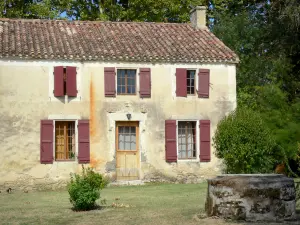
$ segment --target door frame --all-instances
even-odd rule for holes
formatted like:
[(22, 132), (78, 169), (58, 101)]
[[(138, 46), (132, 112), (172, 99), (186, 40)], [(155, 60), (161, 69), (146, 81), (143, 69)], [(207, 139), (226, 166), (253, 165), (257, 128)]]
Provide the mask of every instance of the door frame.
[[(118, 167), (118, 152), (127, 154), (126, 153), (126, 152), (131, 153), (135, 152), (136, 154), (137, 160), (137, 164), (138, 174), (137, 179), (140, 179), (141, 175), (140, 167), (141, 165), (140, 146), (140, 121), (115, 121), (115, 145), (116, 163), (116, 170)], [(118, 137), (119, 132), (118, 127), (121, 126), (135, 126), (136, 128), (136, 150), (119, 150), (118, 147), (118, 141), (119, 143)], [(118, 176), (116, 173), (116, 177), (118, 177)], [(117, 174), (117, 171), (116, 172)]]

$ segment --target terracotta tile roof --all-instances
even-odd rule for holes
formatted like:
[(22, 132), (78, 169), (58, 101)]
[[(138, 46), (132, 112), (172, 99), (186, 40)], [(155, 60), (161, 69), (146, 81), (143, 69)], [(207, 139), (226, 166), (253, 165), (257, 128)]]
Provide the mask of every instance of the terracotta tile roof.
[(197, 30), (192, 27), (191, 24), (159, 23), (127, 22), (102, 22), (80, 21), (42, 20), (0, 19), (0, 58), (45, 59), (85, 60), (108, 61), (161, 62), (176, 62), (180, 63), (203, 62), (227, 62), (236, 63), (238, 59), (237, 55), (227, 47), (207, 29)]

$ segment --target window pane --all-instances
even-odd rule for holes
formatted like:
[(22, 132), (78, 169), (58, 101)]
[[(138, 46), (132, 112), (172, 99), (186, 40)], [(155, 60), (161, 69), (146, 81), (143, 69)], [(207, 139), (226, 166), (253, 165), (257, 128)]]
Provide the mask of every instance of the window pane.
[(194, 79), (195, 75), (195, 70), (188, 70), (187, 73), (187, 78), (190, 79)]
[(131, 150), (130, 146), (130, 142), (125, 142), (125, 150)]
[(125, 86), (122, 86), (121, 89), (121, 93), (125, 93)]
[(131, 142), (131, 146), (130, 150), (136, 150), (136, 134), (135, 133), (131, 133), (131, 137), (130, 138)]
[(132, 79), (128, 78), (127, 82), (128, 80), (127, 85), (132, 85)]
[(137, 142), (133, 141), (131, 143), (131, 150), (136, 150), (136, 143)]
[(125, 141), (126, 143), (130, 143), (130, 134), (126, 134), (124, 135), (125, 137)]
[(131, 133), (134, 134), (136, 133), (136, 127), (131, 127), (130, 130)]
[(135, 78), (135, 76), (136, 70), (130, 70), (129, 73), (129, 77), (131, 78)]
[(125, 150), (125, 143), (124, 142), (125, 138), (123, 134), (119, 134), (119, 138), (118, 136), (119, 140), (119, 150)]
[(117, 89), (117, 93), (122, 93), (121, 90), (121, 86), (118, 86)]
[(121, 76), (124, 77), (126, 73), (126, 71), (124, 70), (120, 70), (121, 72)]
[(195, 92), (194, 87), (191, 87), (190, 90), (190, 94), (194, 94)]
[(191, 85), (194, 89), (195, 85), (195, 79), (192, 79), (191, 81)]

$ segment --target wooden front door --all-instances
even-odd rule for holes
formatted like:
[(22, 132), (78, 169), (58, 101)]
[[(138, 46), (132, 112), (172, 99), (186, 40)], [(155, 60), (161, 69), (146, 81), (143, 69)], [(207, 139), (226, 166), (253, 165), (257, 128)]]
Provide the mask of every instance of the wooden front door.
[(140, 162), (139, 153), (139, 122), (116, 122), (116, 152), (117, 162), (116, 164), (117, 180), (135, 180), (139, 179), (139, 166)]

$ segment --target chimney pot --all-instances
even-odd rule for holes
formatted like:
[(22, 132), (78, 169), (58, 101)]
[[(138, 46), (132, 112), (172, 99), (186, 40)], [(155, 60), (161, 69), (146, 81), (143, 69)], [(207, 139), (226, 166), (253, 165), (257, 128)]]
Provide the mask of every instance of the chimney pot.
[(206, 7), (204, 6), (196, 6), (195, 8), (190, 11), (190, 20), (193, 27), (197, 29), (201, 29), (206, 28)]

